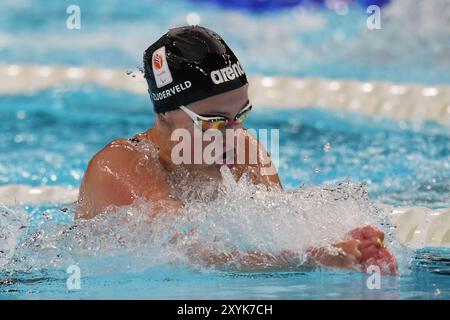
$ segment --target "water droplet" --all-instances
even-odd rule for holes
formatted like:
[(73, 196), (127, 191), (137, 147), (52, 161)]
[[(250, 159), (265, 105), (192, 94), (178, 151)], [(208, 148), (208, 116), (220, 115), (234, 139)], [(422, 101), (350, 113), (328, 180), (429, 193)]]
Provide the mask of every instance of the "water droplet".
[(189, 25), (198, 25), (200, 23), (201, 19), (199, 15), (195, 12), (189, 12), (186, 17), (186, 21), (188, 24)]
[(338, 1), (335, 7), (335, 11), (340, 15), (347, 15), (349, 11), (348, 4), (343, 1)]
[(29, 172), (25, 171), (24, 170), (21, 174), (23, 178), (27, 178), (31, 176), (31, 174)]
[(16, 115), (17, 119), (21, 120), (25, 119), (26, 115), (26, 112), (22, 110), (18, 110), (20, 111), (17, 111)]
[(15, 136), (14, 140), (16, 143), (20, 143), (24, 141), (25, 137), (23, 135), (19, 134)]

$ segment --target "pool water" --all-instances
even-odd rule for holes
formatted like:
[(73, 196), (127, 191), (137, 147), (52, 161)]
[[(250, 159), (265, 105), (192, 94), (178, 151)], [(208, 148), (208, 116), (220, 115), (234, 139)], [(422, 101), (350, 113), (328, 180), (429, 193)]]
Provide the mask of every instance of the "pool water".
[(145, 272), (135, 273), (119, 273), (112, 275), (106, 275), (82, 277), (81, 290), (67, 291), (66, 286), (67, 273), (61, 272), (49, 275), (48, 272), (41, 274), (17, 276), (10, 284), (1, 286), (1, 298), (16, 299), (53, 299), (63, 298), (68, 299), (91, 298), (114, 299), (383, 299), (387, 300), (400, 299), (449, 299), (448, 288), (450, 284), (450, 276), (426, 272), (416, 272), (408, 276), (404, 276), (399, 278), (387, 277), (381, 279), (381, 289), (368, 290), (366, 284), (368, 275), (355, 273), (309, 272), (245, 273), (193, 272), (180, 268), (163, 267), (165, 268), (151, 268)]
[[(13, 265), (5, 269), (0, 291), (2, 298), (264, 298), (270, 299), (315, 298), (345, 299), (358, 298), (382, 299), (431, 298), (450, 298), (449, 257), (448, 249), (432, 250), (433, 259), (422, 254), (410, 263), (410, 251), (400, 248), (396, 249), (400, 256), (402, 274), (401, 278), (383, 277), (380, 290), (368, 290), (366, 284), (369, 275), (344, 272), (264, 272), (244, 273), (197, 269), (182, 263), (177, 267), (173, 260), (162, 266), (152, 260), (142, 267), (126, 250), (120, 254), (98, 258), (100, 247), (93, 245), (88, 254), (67, 250), (86, 237), (100, 237), (90, 231), (72, 235), (71, 241), (61, 237), (62, 231), (72, 225), (73, 211), (68, 203), (11, 208), (18, 211), (23, 210), (31, 217), (30, 224), (21, 241)], [(374, 204), (357, 195), (365, 209), (360, 213), (349, 203), (342, 203), (337, 207), (336, 216), (326, 216), (322, 211), (331, 211), (324, 200), (320, 185), (335, 186), (341, 182), (365, 183), (370, 199), (396, 205), (425, 205), (429, 207), (445, 207), (450, 205), (449, 193), (450, 133), (449, 128), (435, 123), (416, 124), (369, 118), (355, 114), (311, 108), (296, 110), (270, 110), (257, 108), (248, 121), (248, 128), (280, 128), (280, 178), (289, 191), (317, 188), (316, 200), (325, 202), (309, 210), (318, 217), (317, 226), (321, 223), (335, 224), (337, 219), (342, 219), (341, 226), (349, 229), (370, 220), (365, 214)], [(32, 97), (21, 95), (0, 97), (1, 116), (4, 120), (0, 143), (1, 153), (0, 178), (2, 184), (55, 185), (78, 187), (89, 159), (110, 140), (121, 137), (128, 137), (147, 128), (154, 121), (147, 97), (92, 87), (55, 89), (36, 94)], [(243, 209), (254, 222), (244, 221), (224, 210), (221, 214), (238, 224), (249, 224), (241, 230), (226, 230), (232, 234), (255, 233), (254, 227), (262, 228), (263, 224), (257, 221), (259, 210), (250, 208)], [(287, 241), (304, 241), (291, 230), (274, 234), (270, 242), (260, 234), (243, 242), (281, 245)], [(67, 275), (64, 270), (71, 264), (79, 264), (82, 271), (82, 290), (68, 291), (66, 285)], [(38, 230), (45, 230), (42, 243), (29, 242)], [(115, 252), (117, 243), (101, 240), (111, 245), (100, 250)], [(279, 210), (292, 210), (283, 200), (278, 201)], [(145, 233), (138, 239), (126, 239), (129, 245), (147, 238)], [(289, 222), (290, 216), (283, 216), (280, 212), (277, 219)], [(115, 222), (108, 221), (93, 225), (104, 227)], [(218, 221), (214, 220), (204, 226), (217, 227)], [(112, 233), (119, 234), (128, 231), (119, 229)], [(153, 254), (154, 246), (143, 257)], [(284, 233), (291, 234), (285, 239), (280, 236)], [(300, 202), (297, 207), (305, 207), (305, 202)], [(344, 187), (352, 195), (351, 187)], [(117, 268), (110, 269), (111, 261)], [(66, 213), (61, 208), (70, 208)]]
[(450, 77), (448, 0), (418, 1), (396, 0), (382, 9), (381, 30), (369, 30), (366, 25), (368, 16), (365, 9), (359, 6), (350, 6), (345, 16), (329, 9), (297, 7), (283, 10), (260, 13), (222, 9), (215, 5), (182, 0), (161, 1), (155, 0), (133, 1), (123, 5), (114, 0), (95, 2), (88, 0), (77, 0), (81, 13), (81, 30), (70, 30), (66, 28), (67, 6), (71, 4), (65, 1), (24, 0), (19, 1), (2, 1), (0, 8), (2, 15), (0, 22), (0, 61), (15, 64), (65, 65), (126, 68), (133, 70), (142, 65), (143, 51), (171, 27), (187, 24), (188, 13), (194, 13), (200, 20), (200, 24), (212, 28), (224, 38), (239, 58), (245, 70), (250, 74), (306, 76), (432, 84), (450, 83)]
[[(262, 194), (256, 203), (245, 202), (245, 196), (255, 191), (244, 184), (217, 202), (215, 212), (205, 204), (193, 205), (186, 213), (199, 230), (199, 237), (218, 236), (220, 245), (247, 248), (279, 249), (285, 246), (301, 247), (309, 241), (332, 240), (344, 231), (363, 223), (373, 223), (383, 228), (400, 261), (401, 277), (381, 277), (381, 289), (370, 290), (367, 286), (368, 275), (354, 272), (321, 271), (245, 272), (209, 270), (186, 263), (178, 248), (168, 247), (159, 224), (146, 229), (141, 223), (142, 213), (137, 209), (123, 209), (132, 222), (121, 227), (114, 216), (95, 221), (91, 224), (73, 222), (71, 203), (8, 207), (9, 214), (0, 216), (0, 235), (9, 234), (3, 228), (28, 216), (28, 227), (15, 230), (22, 236), (12, 244), (16, 252), (9, 263), (0, 268), (0, 299), (69, 299), (88, 298), (165, 299), (450, 299), (450, 251), (444, 248), (426, 248), (414, 253), (397, 243), (383, 213), (376, 209), (378, 201), (396, 206), (411, 205), (438, 208), (450, 206), (450, 128), (433, 122), (415, 123), (368, 117), (349, 112), (324, 110), (314, 106), (299, 110), (275, 110), (256, 105), (246, 127), (280, 129), (279, 172), (282, 182), (292, 194), (284, 195)], [(272, 15), (223, 11), (215, 6), (199, 6), (187, 1), (134, 1), (123, 7), (107, 2), (78, 1), (83, 13), (82, 29), (75, 33), (65, 28), (66, 3), (39, 1), (1, 2), (0, 61), (8, 63), (52, 64), (136, 68), (147, 45), (171, 25), (184, 24), (187, 12), (197, 12), (205, 25), (214, 28), (229, 41), (249, 73), (414, 82), (425, 84), (450, 84), (448, 52), (448, 29), (438, 27), (446, 24), (445, 15), (435, 15), (445, 1), (436, 1), (414, 21), (425, 27), (416, 32), (408, 32), (415, 28), (407, 18), (412, 6), (403, 1), (394, 1), (387, 14), (385, 32), (371, 33), (364, 29), (366, 14), (359, 8), (351, 7), (346, 17), (329, 10), (283, 10)], [(112, 139), (131, 136), (148, 128), (154, 119), (148, 97), (87, 85), (81, 86), (60, 86), (41, 92), (0, 96), (0, 185), (18, 184), (78, 187), (89, 159)], [(67, 267), (74, 264), (81, 267), (81, 290), (67, 290)], [(336, 202), (326, 189), (325, 185), (340, 194)], [(170, 229), (182, 228), (185, 221), (172, 222)], [(277, 67), (269, 61), (275, 56), (279, 58)], [(280, 38), (285, 50), (280, 54)]]

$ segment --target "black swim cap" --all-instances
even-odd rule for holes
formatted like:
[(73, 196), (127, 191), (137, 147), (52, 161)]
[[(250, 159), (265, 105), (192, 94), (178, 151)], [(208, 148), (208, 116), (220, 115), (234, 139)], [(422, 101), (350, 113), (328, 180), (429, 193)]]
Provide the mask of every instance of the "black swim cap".
[(198, 26), (187, 26), (171, 29), (145, 51), (144, 58), (145, 77), (148, 84), (150, 97), (154, 105), (155, 112), (160, 113), (174, 110), (181, 106), (206, 98), (238, 88), (248, 83), (245, 72), (234, 54), (219, 35), (209, 29)]

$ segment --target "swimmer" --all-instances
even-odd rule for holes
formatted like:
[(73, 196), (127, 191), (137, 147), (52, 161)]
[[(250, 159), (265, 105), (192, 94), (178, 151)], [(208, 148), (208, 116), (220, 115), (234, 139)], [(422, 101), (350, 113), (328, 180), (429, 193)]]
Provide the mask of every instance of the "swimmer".
[[(145, 132), (137, 134), (132, 139), (119, 139), (111, 142), (91, 159), (84, 175), (80, 189), (76, 215), (76, 219), (90, 219), (103, 212), (109, 207), (129, 205), (139, 198), (152, 203), (151, 217), (160, 214), (179, 214), (184, 204), (180, 196), (186, 188), (196, 189), (221, 183), (221, 162), (181, 163), (174, 161), (174, 149), (180, 141), (171, 139), (173, 131), (180, 129), (193, 136), (198, 132), (223, 132), (231, 130), (238, 133), (232, 140), (233, 151), (244, 150), (243, 162), (226, 163), (236, 182), (245, 174), (255, 184), (273, 190), (283, 190), (276, 170), (264, 173), (262, 169), (274, 168), (269, 155), (253, 136), (243, 129), (243, 125), (252, 108), (248, 95), (248, 83), (246, 74), (240, 62), (221, 37), (211, 30), (199, 26), (172, 28), (144, 52), (145, 76), (156, 116), (153, 126)], [(392, 274), (397, 274), (397, 264), (394, 256), (383, 244), (384, 234), (370, 225), (349, 232), (347, 238), (333, 246), (338, 251), (325, 248), (309, 248), (306, 253), (310, 264), (362, 270), (371, 264), (383, 265), (382, 272)], [(270, 260), (274, 265), (287, 266), (297, 255), (289, 251), (275, 255), (259, 252), (254, 252), (243, 255), (236, 253), (208, 253), (201, 254), (204, 263), (217, 265), (231, 260), (238, 261), (243, 268), (266, 263)], [(226, 151), (216, 154), (218, 160), (228, 159), (230, 148), (225, 138), (220, 143)], [(257, 151), (256, 162), (250, 161), (252, 149)], [(197, 247), (194, 252), (201, 252), (201, 248)], [(203, 149), (207, 143), (202, 141)], [(198, 195), (204, 200), (205, 195)]]

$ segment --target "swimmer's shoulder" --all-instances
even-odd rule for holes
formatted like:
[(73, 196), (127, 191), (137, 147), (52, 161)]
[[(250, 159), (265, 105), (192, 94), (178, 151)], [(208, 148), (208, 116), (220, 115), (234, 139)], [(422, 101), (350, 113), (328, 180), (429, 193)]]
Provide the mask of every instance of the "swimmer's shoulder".
[[(103, 168), (107, 165), (112, 168), (124, 169), (142, 158), (142, 148), (137, 147), (141, 142), (146, 141), (144, 138), (145, 134), (138, 134), (129, 139), (124, 138), (116, 139), (107, 144), (106, 146), (93, 156), (89, 163), (88, 168), (92, 167)], [(152, 159), (156, 162), (157, 158), (147, 157), (148, 161), (152, 161)]]
[(116, 139), (107, 144), (104, 148), (97, 152), (91, 160), (90, 163), (93, 163), (103, 161), (110, 161), (116, 158), (128, 158), (136, 156), (137, 151), (134, 147), (132, 143), (127, 139)]

